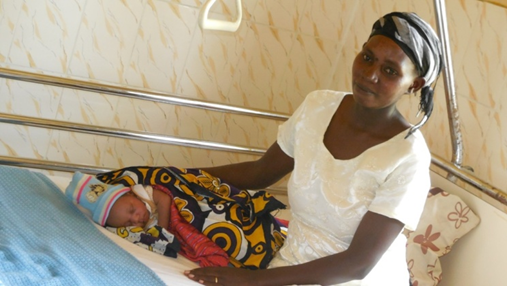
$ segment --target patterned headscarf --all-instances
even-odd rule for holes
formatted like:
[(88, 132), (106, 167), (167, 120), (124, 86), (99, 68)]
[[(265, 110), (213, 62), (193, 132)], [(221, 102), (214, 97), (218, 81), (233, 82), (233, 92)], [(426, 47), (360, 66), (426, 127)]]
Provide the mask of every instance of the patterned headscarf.
[(442, 68), (440, 41), (431, 26), (414, 13), (410, 13), (392, 12), (382, 17), (374, 23), (370, 37), (377, 35), (382, 35), (391, 39), (399, 45), (413, 62), (419, 73), (426, 81), (425, 86), (428, 86), (435, 81)]
[(382, 17), (373, 24), (372, 30), (370, 38), (376, 35), (382, 35), (391, 39), (401, 47), (414, 64), (420, 76), (425, 79), (425, 84), (421, 91), (420, 109), (425, 115), (422, 121), (411, 129), (408, 136), (425, 123), (431, 114), (433, 107), (433, 91), (431, 84), (436, 81), (443, 67), (442, 53), (440, 41), (431, 26), (414, 13), (392, 12)]

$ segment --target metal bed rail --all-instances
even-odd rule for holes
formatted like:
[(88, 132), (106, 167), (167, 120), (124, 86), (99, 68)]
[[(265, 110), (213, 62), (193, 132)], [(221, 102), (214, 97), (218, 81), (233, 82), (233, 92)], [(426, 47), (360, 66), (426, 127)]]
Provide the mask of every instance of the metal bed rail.
[(172, 93), (165, 93), (153, 91), (147, 91), (143, 89), (137, 89), (124, 86), (120, 86), (60, 77), (53, 76), (10, 69), (0, 67), (0, 77), (9, 79), (73, 89), (112, 95), (176, 105), (184, 106), (209, 110), (236, 114), (276, 120), (287, 120), (290, 115), (270, 111), (243, 107), (207, 101), (188, 98)]
[[(69, 163), (56, 161), (32, 159), (7, 156), (0, 156), (0, 165), (5, 165), (26, 168), (64, 172), (74, 172), (79, 171), (84, 173), (95, 174), (114, 170), (111, 168), (100, 167), (94, 166)], [(507, 194), (480, 179), (473, 176), (440, 157), (438, 155), (432, 154), (432, 164), (438, 167), (468, 184), (481, 191), (490, 197), (499, 202), (503, 205), (507, 205)], [(270, 187), (266, 189), (275, 194), (282, 195), (286, 195), (286, 189), (278, 187)]]
[[(86, 165), (69, 163), (57, 161), (44, 160), (25, 158), (14, 157), (8, 156), (0, 156), (0, 165), (10, 166), (24, 168), (41, 170), (62, 172), (69, 173), (77, 172), (77, 171), (89, 174), (97, 174), (102, 172), (106, 172), (114, 170), (113, 168), (109, 168)], [(287, 195), (286, 188), (272, 186), (265, 189), (275, 195)]]
[[(191, 107), (209, 109), (255, 117), (267, 118), (277, 120), (285, 120), (290, 115), (277, 113), (273, 117), (271, 113), (247, 108), (239, 108), (224, 104), (217, 104), (193, 99), (188, 101), (183, 98), (174, 99), (170, 96), (145, 90), (139, 93), (130, 93), (127, 88), (119, 87), (110, 88), (111, 86), (98, 83), (90, 83), (77, 80), (56, 78), (57, 77), (25, 72), (21, 72), (0, 68), (0, 77), (23, 81), (59, 86), (75, 89), (86, 90), (120, 96), (126, 96), (138, 99), (154, 100), (170, 104), (183, 105)], [(150, 133), (95, 126), (77, 123), (71, 123), (54, 120), (44, 119), (0, 113), (0, 122), (25, 125), (43, 128), (49, 128), (100, 135), (171, 144), (190, 147), (258, 155), (262, 155), (266, 150), (243, 146), (183, 138)], [(440, 168), (449, 174), (461, 180), (484, 193), (502, 204), (507, 206), (507, 194), (480, 179), (453, 163), (443, 159), (432, 153), (432, 164)], [(47, 165), (41, 160), (28, 159), (0, 156), (0, 164), (60, 171), (82, 170), (97, 174), (102, 169), (96, 167), (48, 161)], [(165, 96), (168, 96), (169, 100), (164, 100)], [(24, 76), (14, 76), (22, 73)], [(84, 83), (85, 88), (79, 86)], [(220, 108), (210, 108), (213, 106)]]
[(266, 150), (245, 146), (235, 145), (209, 141), (192, 139), (145, 132), (105, 127), (85, 124), (54, 120), (0, 113), (0, 123), (4, 123), (51, 129), (97, 135), (144, 141), (155, 143), (162, 143), (188, 147), (214, 150), (230, 152), (238, 152), (255, 155), (262, 155)]

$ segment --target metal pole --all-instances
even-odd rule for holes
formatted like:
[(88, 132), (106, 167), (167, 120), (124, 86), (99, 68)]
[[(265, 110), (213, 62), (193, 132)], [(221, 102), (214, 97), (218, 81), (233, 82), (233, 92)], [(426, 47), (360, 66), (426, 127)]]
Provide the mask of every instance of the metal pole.
[(46, 75), (9, 69), (5, 68), (0, 68), (0, 77), (16, 80), (80, 90), (126, 97), (163, 103), (190, 107), (242, 115), (283, 121), (289, 118), (288, 114), (279, 113), (271, 111), (248, 108), (207, 101), (188, 98), (169, 93), (165, 93), (112, 85), (94, 82), (73, 79)]
[(451, 51), (449, 44), (446, 10), (445, 5), (445, 0), (434, 0), (438, 31), (442, 45), (444, 65), (443, 73), (447, 108), (452, 146), (452, 162), (455, 166), (460, 167), (462, 166), (463, 156), (463, 144), (460, 126), (458, 108), (455, 89)]

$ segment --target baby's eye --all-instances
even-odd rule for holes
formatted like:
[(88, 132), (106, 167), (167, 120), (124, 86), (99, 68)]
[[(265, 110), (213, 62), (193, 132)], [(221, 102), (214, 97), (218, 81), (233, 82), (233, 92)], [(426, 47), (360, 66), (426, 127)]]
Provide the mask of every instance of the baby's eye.
[(363, 53), (363, 60), (368, 61), (372, 60), (371, 59), (371, 57), (365, 53)]

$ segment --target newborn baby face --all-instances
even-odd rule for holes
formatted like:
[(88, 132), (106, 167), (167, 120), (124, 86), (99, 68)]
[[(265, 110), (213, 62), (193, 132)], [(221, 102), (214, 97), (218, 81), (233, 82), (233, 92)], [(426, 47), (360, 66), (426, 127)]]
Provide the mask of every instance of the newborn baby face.
[(144, 227), (150, 218), (150, 214), (145, 204), (131, 192), (129, 192), (122, 196), (115, 202), (110, 211), (109, 215), (107, 219), (106, 224), (113, 227), (118, 227), (135, 226)]

